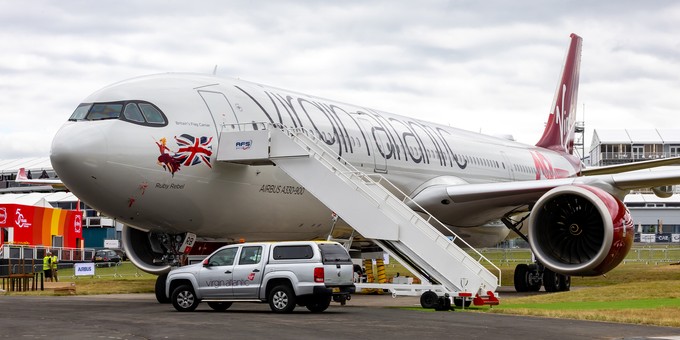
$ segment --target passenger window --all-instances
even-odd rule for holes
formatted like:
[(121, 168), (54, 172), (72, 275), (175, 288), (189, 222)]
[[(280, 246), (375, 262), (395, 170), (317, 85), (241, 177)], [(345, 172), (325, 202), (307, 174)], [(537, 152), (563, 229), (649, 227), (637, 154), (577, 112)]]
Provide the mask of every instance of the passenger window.
[(239, 265), (256, 264), (260, 262), (262, 251), (262, 247), (258, 246), (252, 247), (243, 247), (241, 253), (239, 260)]
[(93, 104), (92, 108), (91, 108), (87, 117), (88, 120), (94, 120), (115, 119), (119, 118), (123, 105), (116, 103), (106, 103), (104, 104)]
[(147, 122), (153, 124), (164, 124), (166, 123), (160, 111), (150, 104), (146, 103), (139, 103), (139, 106)]
[(208, 263), (211, 266), (218, 266), (233, 265), (236, 254), (238, 248), (234, 247), (235, 248), (229, 248), (221, 250), (214, 254), (210, 259)]
[(141, 112), (137, 104), (133, 103), (130, 103), (126, 105), (125, 110), (123, 114), (125, 118), (126, 119), (131, 121), (143, 123), (145, 122)]

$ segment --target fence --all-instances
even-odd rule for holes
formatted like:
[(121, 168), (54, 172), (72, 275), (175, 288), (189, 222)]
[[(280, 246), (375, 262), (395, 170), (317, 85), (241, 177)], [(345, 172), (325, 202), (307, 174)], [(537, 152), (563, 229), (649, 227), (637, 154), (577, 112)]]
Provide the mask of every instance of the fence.
[[(649, 264), (672, 263), (680, 262), (680, 246), (674, 245), (644, 245), (635, 245), (630, 251), (622, 263), (640, 263)], [(518, 249), (498, 248), (484, 248), (479, 251), (486, 256), (491, 261), (498, 264), (521, 263), (532, 263), (532, 255), (530, 250), (525, 248)]]
[(47, 251), (51, 251), (55, 255), (56, 255), (59, 261), (92, 261), (95, 250), (91, 248), (68, 248), (58, 247), (32, 246), (4, 244), (0, 247), (0, 259), (7, 260), (18, 260), (31, 261), (29, 260), (42, 261)]
[[(95, 267), (94, 275), (85, 275), (81, 276), (75, 275), (74, 267), (77, 263), (58, 263), (58, 278), (60, 281), (65, 280), (75, 280), (87, 278), (114, 278), (156, 276), (141, 271), (129, 262), (98, 262), (94, 263)], [(43, 271), (42, 264), (8, 264), (0, 265), (0, 278), (24, 274), (38, 274), (42, 275)]]

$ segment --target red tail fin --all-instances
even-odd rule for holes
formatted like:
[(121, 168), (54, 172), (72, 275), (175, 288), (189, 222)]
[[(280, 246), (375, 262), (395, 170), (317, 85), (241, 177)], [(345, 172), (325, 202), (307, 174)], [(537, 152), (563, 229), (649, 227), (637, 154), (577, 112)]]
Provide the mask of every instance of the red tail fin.
[(572, 32), (571, 37), (571, 42), (568, 50), (560, 79), (553, 101), (550, 114), (543, 135), (536, 146), (546, 148), (565, 153), (573, 154), (576, 110), (579, 80), (582, 38)]

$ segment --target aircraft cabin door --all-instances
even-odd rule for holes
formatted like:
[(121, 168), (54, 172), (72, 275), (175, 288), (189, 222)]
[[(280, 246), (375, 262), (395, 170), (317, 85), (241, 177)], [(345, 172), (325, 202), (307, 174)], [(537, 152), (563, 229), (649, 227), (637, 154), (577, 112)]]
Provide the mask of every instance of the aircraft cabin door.
[(380, 151), (389, 149), (389, 139), (385, 132), (376, 119), (366, 114), (353, 115), (357, 120), (366, 138), (366, 142), (370, 145), (369, 149), (371, 150), (374, 163), (374, 171), (377, 173), (388, 173), (387, 168), (385, 155)]
[(240, 130), (239, 121), (224, 93), (213, 91), (199, 90), (198, 93), (202, 98), (212, 116), (218, 139), (222, 131)]
[(502, 161), (503, 159), (502, 166), (507, 170), (510, 181), (515, 179), (513, 165), (510, 160), (508, 156), (505, 152), (501, 151)]

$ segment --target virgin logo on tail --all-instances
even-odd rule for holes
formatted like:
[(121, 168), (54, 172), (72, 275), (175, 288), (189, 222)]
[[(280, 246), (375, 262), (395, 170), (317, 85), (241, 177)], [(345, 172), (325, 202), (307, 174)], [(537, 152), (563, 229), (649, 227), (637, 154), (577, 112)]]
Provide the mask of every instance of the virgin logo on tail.
[(556, 90), (549, 118), (542, 137), (536, 145), (537, 146), (554, 150), (560, 152), (572, 154), (574, 141), (575, 114), (577, 102), (580, 68), (581, 46), (582, 40), (579, 36), (572, 34), (572, 39), (563, 68), (559, 84)]
[(571, 153), (570, 148), (573, 148), (573, 143), (568, 146), (569, 141), (573, 142), (573, 135), (569, 136), (574, 130), (575, 118), (574, 120), (575, 114), (570, 113), (572, 106), (565, 106), (564, 101), (567, 94), (567, 88), (566, 84), (562, 84), (561, 107), (559, 105), (555, 105), (554, 110), (554, 124), (558, 126), (559, 130), (560, 144), (563, 150), (567, 150)]

